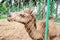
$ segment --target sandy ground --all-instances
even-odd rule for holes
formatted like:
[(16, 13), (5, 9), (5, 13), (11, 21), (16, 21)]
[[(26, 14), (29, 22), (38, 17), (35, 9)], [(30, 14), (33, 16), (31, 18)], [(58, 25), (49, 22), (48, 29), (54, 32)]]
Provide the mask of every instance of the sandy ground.
[(1, 20), (0, 23), (0, 40), (32, 40), (29, 36), (24, 27), (24, 25), (16, 22), (8, 22), (8, 21), (4, 19), (5, 20)]

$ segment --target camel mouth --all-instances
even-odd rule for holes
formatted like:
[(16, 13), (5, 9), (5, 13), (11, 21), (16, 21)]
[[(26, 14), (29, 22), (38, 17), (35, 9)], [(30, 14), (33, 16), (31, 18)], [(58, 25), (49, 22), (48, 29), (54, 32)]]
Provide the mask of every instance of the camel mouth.
[(7, 19), (7, 21), (11, 22), (12, 21), (16, 21), (12, 19)]
[(29, 20), (29, 21), (25, 23), (25, 22), (13, 20), (16, 22), (22, 23), (23, 24), (27, 24), (31, 22), (32, 20), (33, 19)]
[(40, 39), (36, 39), (39, 40), (43, 40), (41, 37)]
[(7, 21), (11, 22), (11, 20), (7, 19)]

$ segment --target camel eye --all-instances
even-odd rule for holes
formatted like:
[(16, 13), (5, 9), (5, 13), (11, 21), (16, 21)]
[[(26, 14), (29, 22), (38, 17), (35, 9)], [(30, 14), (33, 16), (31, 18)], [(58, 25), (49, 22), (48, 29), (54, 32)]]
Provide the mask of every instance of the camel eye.
[(8, 17), (11, 17), (11, 15), (8, 15)]
[(21, 17), (25, 17), (25, 14), (20, 14)]

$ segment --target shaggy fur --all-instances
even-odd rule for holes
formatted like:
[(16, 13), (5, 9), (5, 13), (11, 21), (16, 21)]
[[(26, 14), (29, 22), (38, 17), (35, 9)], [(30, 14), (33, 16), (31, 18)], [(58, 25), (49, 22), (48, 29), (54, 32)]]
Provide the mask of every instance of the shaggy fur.
[[(32, 10), (28, 9), (26, 9), (20, 12), (16, 12), (12, 14), (9, 15), (8, 18), (9, 21), (14, 21), (19, 22), (25, 25), (26, 30), (30, 36), (33, 40), (43, 40), (44, 36), (45, 25), (46, 21), (44, 20), (40, 23), (36, 22), (36, 19), (32, 13)], [(54, 22), (52, 18), (50, 18), (49, 23), (49, 33), (48, 40), (52, 39), (51, 38), (56, 36), (56, 30), (54, 24)]]
[[(25, 11), (17, 12), (17, 14), (14, 13), (9, 15), (8, 18), (9, 21), (16, 21), (21, 23), (25, 25), (26, 30), (30, 36), (33, 40), (43, 40), (43, 32), (44, 34), (43, 30), (42, 25), (40, 29), (42, 28), (42, 30), (37, 30), (36, 20), (34, 16), (33, 15), (32, 13), (31, 15), (32, 11), (30, 10), (23, 10)], [(17, 16), (14, 16), (15, 15)]]

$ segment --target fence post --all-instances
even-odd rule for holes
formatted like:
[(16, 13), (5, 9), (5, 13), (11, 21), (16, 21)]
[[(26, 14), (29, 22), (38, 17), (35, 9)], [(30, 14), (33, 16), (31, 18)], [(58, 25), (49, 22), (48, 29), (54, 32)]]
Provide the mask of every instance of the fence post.
[(46, 25), (45, 32), (45, 36), (44, 40), (48, 40), (48, 28), (49, 24), (47, 23), (49, 23), (49, 19), (50, 11), (50, 0), (47, 0), (47, 8), (46, 19)]

